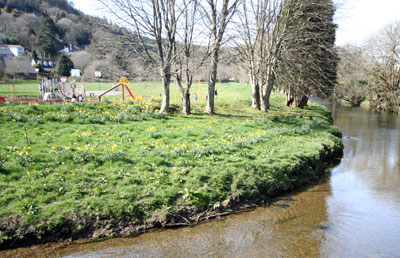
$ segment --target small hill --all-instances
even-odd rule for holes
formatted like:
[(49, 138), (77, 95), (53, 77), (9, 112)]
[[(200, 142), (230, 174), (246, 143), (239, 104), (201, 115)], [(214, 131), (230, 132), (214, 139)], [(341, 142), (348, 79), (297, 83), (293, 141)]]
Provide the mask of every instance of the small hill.
[[(32, 57), (40, 57), (46, 59), (51, 59), (56, 62), (62, 54), (70, 55), (76, 69), (80, 69), (86, 81), (95, 80), (94, 71), (102, 71), (103, 79), (116, 81), (123, 76), (136, 80), (159, 80), (158, 68), (151, 65), (141, 46), (135, 39), (135, 34), (131, 31), (100, 18), (88, 16), (76, 9), (66, 0), (0, 0), (0, 28), (4, 31), (0, 38), (0, 44), (21, 44), (26, 50), (25, 55)], [(237, 61), (229, 49), (225, 48), (221, 53), (221, 62), (218, 76), (220, 81), (231, 79), (233, 71), (238, 71)], [(200, 69), (195, 80), (206, 80), (208, 76), (207, 69)], [(147, 44), (151, 46), (155, 42), (147, 38)], [(129, 44), (124, 42), (121, 38), (130, 38)], [(155, 46), (152, 51), (157, 51)]]
[[(37, 37), (42, 33), (49, 33), (55, 40), (52, 44), (55, 52), (59, 51), (65, 46), (74, 47), (79, 49), (84, 48), (90, 44), (91, 32), (91, 27), (89, 21), (89, 17), (75, 9), (65, 0), (0, 0), (0, 6), (1, 10), (0, 19), (0, 27), (3, 31), (4, 35), (0, 38), (1, 43), (9, 43), (20, 44), (31, 53), (34, 50), (38, 51), (41, 46), (40, 42), (37, 42)], [(44, 54), (56, 56), (51, 50), (49, 53), (42, 53)]]

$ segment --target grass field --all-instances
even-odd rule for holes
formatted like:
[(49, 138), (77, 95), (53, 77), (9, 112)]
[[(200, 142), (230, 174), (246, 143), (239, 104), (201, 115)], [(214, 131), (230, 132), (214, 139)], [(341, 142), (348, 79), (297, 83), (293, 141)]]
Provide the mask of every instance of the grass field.
[[(216, 115), (210, 116), (203, 113), (204, 104), (194, 103), (192, 116), (184, 116), (179, 113), (180, 106), (173, 106), (170, 115), (157, 113), (160, 106), (160, 99), (147, 99), (143, 102), (104, 102), (64, 104), (25, 104), (3, 103), (0, 107), (0, 244), (8, 245), (13, 242), (42, 239), (46, 240), (65, 239), (81, 235), (100, 236), (131, 233), (132, 225), (162, 225), (174, 222), (185, 216), (182, 210), (206, 211), (220, 211), (232, 209), (236, 204), (266, 200), (272, 196), (292, 189), (304, 181), (317, 177), (321, 173), (317, 169), (325, 158), (341, 151), (342, 146), (339, 130), (331, 125), (329, 111), (322, 106), (311, 104), (307, 110), (284, 107), (284, 96), (273, 94), (271, 113), (264, 114), (249, 108), (250, 102), (240, 99), (247, 98), (248, 86), (240, 84), (218, 85), (221, 103), (217, 102)], [(136, 87), (150, 95), (155, 91), (150, 82), (147, 90), (146, 83)], [(239, 100), (222, 102), (222, 99), (230, 99), (241, 93)]]
[[(0, 83), (0, 96), (5, 96), (9, 97), (12, 96), (27, 97), (42, 98), (38, 89), (39, 81), (31, 80), (30, 81), (25, 80), (21, 81), (16, 81), (14, 85), (13, 81), (5, 83)], [(215, 100), (218, 102), (227, 102), (237, 100), (249, 100), (251, 95), (250, 94), (251, 90), (249, 85), (245, 83), (218, 83), (216, 87), (221, 98)], [(159, 97), (162, 92), (162, 86), (161, 82), (131, 82), (132, 87), (137, 95), (150, 96)], [(106, 91), (119, 83), (103, 82), (100, 83), (96, 82), (77, 82), (78, 85), (85, 84), (85, 91)], [(207, 83), (203, 82), (197, 82), (192, 85), (191, 92), (192, 94), (197, 93), (199, 102), (206, 102), (207, 87)], [(182, 97), (180, 92), (174, 83), (171, 83), (170, 93), (172, 103), (180, 103)], [(114, 100), (121, 99), (121, 95), (117, 97), (113, 96), (107, 98)], [(15, 93), (13, 90), (12, 84), (15, 88)], [(129, 99), (127, 93), (126, 94), (126, 99)]]

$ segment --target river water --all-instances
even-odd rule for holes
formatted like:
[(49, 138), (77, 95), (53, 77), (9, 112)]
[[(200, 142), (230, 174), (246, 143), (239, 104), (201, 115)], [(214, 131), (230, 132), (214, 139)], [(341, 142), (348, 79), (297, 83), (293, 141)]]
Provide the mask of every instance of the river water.
[(327, 179), (303, 191), (279, 198), (270, 207), (261, 207), (252, 211), (230, 216), (223, 219), (210, 221), (196, 226), (173, 229), (145, 234), (132, 238), (118, 238), (96, 243), (82, 242), (62, 248), (58, 245), (38, 246), (7, 251), (3, 255), (51, 257), (400, 257), (400, 168), (399, 149), (400, 145), (399, 126), (400, 121), (397, 115), (385, 113), (380, 114), (359, 108), (336, 107), (331, 106), (335, 125), (342, 129), (345, 148), (344, 156), (340, 164), (332, 169)]

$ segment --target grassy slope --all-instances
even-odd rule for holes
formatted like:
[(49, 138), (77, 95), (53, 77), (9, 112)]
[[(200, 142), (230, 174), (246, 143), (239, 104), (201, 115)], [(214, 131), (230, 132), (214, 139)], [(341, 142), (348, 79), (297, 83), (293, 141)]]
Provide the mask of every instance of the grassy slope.
[[(237, 203), (260, 201), (294, 188), (302, 181), (316, 177), (318, 173), (315, 169), (320, 164), (320, 160), (341, 151), (340, 131), (329, 124), (329, 112), (317, 104), (305, 110), (284, 107), (282, 97), (274, 94), (272, 110), (267, 116), (248, 108), (249, 102), (241, 101), (220, 103), (217, 108), (218, 114), (210, 117), (201, 112), (203, 105), (194, 105), (194, 115), (184, 117), (176, 113), (166, 118), (152, 111), (160, 107), (156, 99), (147, 104), (105, 103), (89, 103), (58, 105), (0, 105), (1, 164), (0, 171), (0, 242), (18, 239), (32, 239), (45, 238), (56, 231), (60, 233), (54, 238), (64, 238), (108, 227), (107, 235), (120, 225), (127, 227), (145, 222), (160, 224), (176, 221), (174, 217), (185, 206), (198, 211), (231, 209)], [(239, 86), (232, 92), (241, 92)]]

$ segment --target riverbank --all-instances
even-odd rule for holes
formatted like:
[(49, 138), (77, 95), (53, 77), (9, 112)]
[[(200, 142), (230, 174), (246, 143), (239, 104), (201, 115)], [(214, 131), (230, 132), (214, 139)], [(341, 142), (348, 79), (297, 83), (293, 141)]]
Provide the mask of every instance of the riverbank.
[[(370, 101), (368, 100), (370, 99), (366, 99), (362, 101), (359, 106), (352, 106), (351, 103), (345, 101), (341, 101), (337, 104), (347, 107), (360, 107), (367, 110), (372, 110), (380, 113), (387, 112), (389, 112), (384, 110), (379, 110), (375, 107), (372, 106)], [(399, 113), (400, 111), (400, 110), (395, 111), (397, 112), (392, 112), (395, 113)]]
[(156, 98), (145, 103), (92, 103), (57, 105), (20, 105), (6, 104), (0, 106), (1, 141), (0, 194), (0, 247), (4, 249), (26, 244), (73, 239), (84, 237), (101, 237), (133, 234), (155, 227), (185, 225), (256, 204), (266, 203), (273, 196), (289, 191), (318, 177), (323, 173), (326, 162), (342, 155), (341, 132), (332, 125), (329, 111), (320, 105), (312, 104), (305, 110), (284, 107), (282, 95), (274, 95), (270, 114), (265, 115), (250, 109), (247, 102), (222, 103), (217, 106), (217, 115), (210, 117), (201, 112), (202, 106), (194, 106), (194, 115), (184, 117), (176, 112), (167, 116), (156, 112), (160, 103)]

